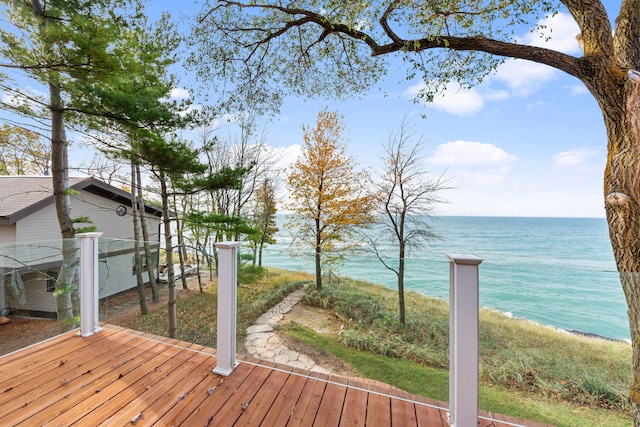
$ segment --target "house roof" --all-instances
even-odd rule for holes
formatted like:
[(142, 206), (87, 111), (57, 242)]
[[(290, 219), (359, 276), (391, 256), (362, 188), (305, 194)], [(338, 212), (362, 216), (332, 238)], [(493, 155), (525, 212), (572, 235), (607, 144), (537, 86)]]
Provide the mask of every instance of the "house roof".
[[(0, 225), (10, 225), (54, 202), (52, 177), (48, 176), (0, 176)], [(71, 188), (78, 191), (83, 190), (131, 207), (130, 193), (112, 186), (92, 177), (70, 177), (69, 182)], [(161, 217), (162, 211), (152, 206), (145, 206), (145, 212)]]

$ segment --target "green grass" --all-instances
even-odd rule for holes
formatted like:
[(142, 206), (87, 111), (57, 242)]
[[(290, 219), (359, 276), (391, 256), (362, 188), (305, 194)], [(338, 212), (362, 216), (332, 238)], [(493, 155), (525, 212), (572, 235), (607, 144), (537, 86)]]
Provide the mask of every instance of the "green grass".
[[(512, 319), (492, 310), (480, 310), (480, 375), (484, 383), (527, 394), (535, 394), (551, 401), (565, 402), (579, 406), (603, 408), (626, 416), (628, 412), (627, 392), (632, 380), (630, 344), (577, 336), (530, 322)], [(384, 287), (343, 279), (340, 286), (325, 286), (321, 293), (311, 288), (304, 298), (305, 303), (331, 310), (345, 323), (346, 330), (339, 341), (346, 346), (371, 353), (410, 361), (433, 368), (448, 368), (448, 303), (411, 292), (406, 294), (407, 323), (402, 326), (397, 319), (397, 293)]]
[[(338, 342), (336, 337), (320, 335), (309, 329), (299, 325), (292, 324), (278, 329), (293, 339), (302, 341), (346, 361), (359, 376), (375, 379), (413, 393), (443, 401), (449, 401), (449, 373), (447, 369), (430, 367), (411, 361), (378, 355), (348, 347)], [(480, 383), (479, 404), (482, 409), (510, 415), (520, 418), (554, 424), (560, 427), (566, 426), (603, 427), (608, 426), (615, 427), (631, 425), (630, 419), (621, 413), (604, 409), (583, 407), (532, 394), (506, 388), (502, 386)]]

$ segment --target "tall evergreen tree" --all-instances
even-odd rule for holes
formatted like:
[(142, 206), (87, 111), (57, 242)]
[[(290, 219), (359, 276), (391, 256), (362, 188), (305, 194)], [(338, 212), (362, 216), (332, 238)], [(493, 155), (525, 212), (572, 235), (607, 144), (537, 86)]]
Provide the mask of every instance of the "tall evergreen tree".
[(0, 56), (3, 60), (2, 67), (32, 79), (48, 88), (48, 95), (39, 97), (22, 92), (19, 85), (8, 80), (6, 74), (1, 86), (14, 95), (11, 102), (1, 104), (5, 108), (33, 119), (49, 120), (51, 148), (51, 171), (56, 211), (63, 241), (63, 261), (56, 286), (56, 293), (58, 320), (63, 331), (74, 326), (74, 314), (72, 297), (76, 292), (75, 278), (77, 270), (76, 249), (71, 239), (75, 236), (70, 200), (70, 189), (68, 175), (68, 147), (66, 123), (87, 124), (86, 119), (97, 114), (95, 107), (100, 104), (92, 100), (88, 103), (84, 90), (95, 82), (115, 76), (135, 74), (134, 70), (126, 67), (137, 62), (117, 48), (124, 39), (119, 36), (129, 21), (135, 21), (141, 9), (140, 3), (134, 1), (107, 0), (91, 2), (82, 2), (74, 0), (51, 2), (17, 0), (3, 3), (1, 11), (4, 24), (0, 32)]

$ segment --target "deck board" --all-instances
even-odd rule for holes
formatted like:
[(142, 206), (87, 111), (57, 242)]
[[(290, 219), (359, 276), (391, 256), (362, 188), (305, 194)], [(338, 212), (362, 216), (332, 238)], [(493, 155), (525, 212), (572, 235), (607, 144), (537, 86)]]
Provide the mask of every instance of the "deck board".
[(126, 366), (127, 369), (132, 370), (140, 366), (153, 357), (153, 353), (150, 351), (157, 343), (147, 341), (143, 341), (137, 346), (129, 349), (114, 357), (93, 372), (94, 377), (91, 383), (73, 391), (74, 400), (66, 397), (70, 395), (69, 393), (61, 394), (57, 400), (52, 405), (28, 419), (28, 423), (35, 425), (40, 425), (51, 420), (59, 420), (63, 416), (69, 419), (74, 416), (74, 410), (81, 415), (83, 410), (90, 406), (91, 402), (84, 403), (80, 405), (78, 402), (83, 402), (89, 399), (98, 399), (93, 397), (114, 382), (118, 378), (114, 374), (114, 370), (119, 372)]
[(307, 382), (307, 378), (301, 375), (290, 375), (288, 378), (281, 391), (277, 396), (273, 403), (269, 412), (263, 420), (263, 424), (267, 426), (271, 425), (276, 426), (282, 426), (286, 425), (292, 415), (292, 414), (304, 387)]
[[(77, 348), (75, 352), (69, 353), (48, 352), (47, 361), (41, 360), (42, 363), (31, 364), (28, 369), (19, 366), (20, 360), (10, 362), (2, 374), (0, 381), (0, 389), (4, 391), (0, 396), (0, 408), (12, 400), (14, 396), (21, 394), (25, 390), (36, 385), (36, 384), (46, 382), (44, 377), (65, 374), (76, 366), (78, 360), (82, 360), (88, 358), (92, 353), (101, 348), (98, 341), (93, 349), (86, 341), (83, 347)], [(45, 357), (44, 353), (38, 357)]]
[[(242, 413), (237, 422), (238, 425), (247, 426), (258, 426), (262, 425), (264, 419), (271, 409), (278, 395), (282, 393), (283, 388), (288, 378), (290, 377), (289, 372), (278, 370), (273, 370), (262, 387), (258, 391), (251, 401), (247, 403), (246, 409)], [(290, 367), (289, 371), (293, 370)]]
[(390, 419), (391, 409), (391, 399), (387, 396), (377, 393), (373, 393), (369, 395), (367, 404), (366, 425), (375, 425), (373, 426), (384, 425), (385, 421)]
[[(276, 427), (339, 426), (407, 426), (448, 427), (446, 406), (440, 402), (410, 394), (384, 384), (358, 379), (324, 375), (248, 358), (241, 358), (239, 365), (230, 376), (225, 378), (211, 372), (216, 364), (215, 349), (129, 330), (106, 324), (103, 330), (91, 337), (81, 338), (73, 331), (17, 352), (0, 357), (0, 426), (64, 425), (93, 426), (254, 426)], [(482, 420), (482, 425), (539, 427), (544, 425), (483, 412), (491, 421)]]
[(182, 351), (171, 358), (173, 362), (177, 362), (177, 366), (173, 365), (165, 372), (155, 372), (151, 375), (146, 376), (129, 388), (135, 397), (127, 403), (121, 406), (117, 411), (103, 421), (99, 426), (110, 426), (125, 425), (144, 411), (146, 417), (154, 413), (150, 409), (158, 399), (169, 400), (166, 404), (169, 405), (170, 400), (179, 400), (185, 397), (189, 390), (187, 378), (200, 382), (202, 380), (196, 371), (200, 364), (193, 360), (196, 353), (188, 351)]
[[(224, 378), (212, 373), (212, 368), (210, 364), (206, 370), (208, 377), (194, 387), (188, 395), (162, 415), (154, 425), (161, 426), (168, 426), (189, 425), (186, 420), (207, 420), (210, 416), (209, 414), (205, 415), (205, 410), (215, 404), (223, 406), (230, 395), (253, 371), (254, 367), (249, 365), (240, 365), (234, 370), (234, 375), (228, 378)], [(203, 421), (200, 425), (206, 425)]]
[(341, 386), (333, 382), (329, 382), (324, 391), (313, 425), (318, 427), (331, 426), (335, 426), (339, 424), (342, 413), (344, 400), (346, 393), (346, 387)]
[(364, 427), (367, 419), (367, 413), (368, 401), (370, 394), (362, 389), (348, 388), (345, 396), (343, 410), (339, 425), (346, 427)]
[[(91, 384), (94, 393), (79, 401), (67, 410), (58, 414), (50, 422), (54, 425), (70, 420), (78, 421), (84, 418), (99, 420), (99, 409), (103, 407), (113, 410), (117, 408), (113, 399), (122, 393), (126, 393), (128, 386), (148, 373), (148, 371), (154, 369), (162, 359), (162, 354), (168, 351), (161, 344), (149, 340), (146, 350), (137, 357), (130, 359), (126, 354), (122, 354), (116, 362), (122, 362), (115, 365), (100, 377), (92, 377), (96, 384)], [(99, 424), (97, 422), (88, 424)]]
[(309, 379), (306, 383), (291, 414), (290, 420), (286, 423), (287, 427), (302, 426), (311, 426), (313, 423), (319, 406), (327, 384), (325, 381), (317, 381)]
[(243, 382), (232, 392), (230, 396), (220, 405), (217, 399), (210, 399), (204, 402), (205, 409), (199, 413), (197, 417), (193, 416), (186, 419), (184, 425), (207, 425), (207, 423), (212, 426), (223, 425), (233, 425), (243, 413), (255, 395), (262, 387), (268, 377), (271, 373), (271, 370), (265, 369), (255, 369), (251, 375), (247, 376)]
[(415, 411), (415, 405), (408, 401), (403, 398), (401, 399), (391, 399), (391, 425), (396, 426), (413, 426), (418, 424)]
[[(50, 342), (46, 352), (39, 351), (38, 347), (30, 347), (24, 350), (24, 353), (13, 353), (6, 356), (0, 368), (0, 381), (5, 381), (26, 372), (33, 372), (52, 361), (61, 359), (68, 355), (83, 349), (88, 349), (94, 344), (112, 334), (112, 331), (105, 331), (105, 335), (101, 334), (94, 339), (90, 340), (84, 340), (80, 339), (72, 340), (62, 340), (66, 335), (60, 336)], [(24, 362), (28, 359), (28, 363)]]
[[(46, 412), (59, 401), (65, 399), (81, 390), (90, 381), (87, 377), (98, 375), (102, 372), (101, 367), (110, 359), (118, 356), (121, 350), (110, 345), (104, 340), (96, 340), (96, 351), (102, 353), (100, 358), (92, 357), (91, 353), (86, 354), (81, 358), (71, 358), (72, 354), (67, 354), (64, 358), (54, 359), (53, 368), (46, 364), (47, 369), (36, 368), (25, 378), (24, 382), (10, 391), (3, 393), (3, 398), (11, 399), (0, 406), (0, 411), (7, 416), (11, 416), (15, 424), (27, 419), (31, 424), (31, 418), (42, 412)], [(16, 399), (20, 399), (21, 407), (17, 408), (15, 404)], [(111, 372), (112, 368), (108, 366), (103, 372)], [(22, 376), (18, 376), (15, 380), (20, 380)]]
[[(118, 380), (96, 395), (96, 397), (100, 396), (103, 401), (89, 412), (85, 417), (90, 414), (89, 419), (106, 420), (141, 394), (149, 387), (153, 387), (156, 383), (166, 376), (187, 360), (183, 350), (178, 347), (171, 346), (166, 348), (160, 348), (157, 354), (151, 361), (151, 367), (148, 363), (133, 371), (118, 378)], [(140, 411), (136, 411), (131, 413), (130, 420)], [(87, 422), (85, 425), (98, 425), (96, 424)]]

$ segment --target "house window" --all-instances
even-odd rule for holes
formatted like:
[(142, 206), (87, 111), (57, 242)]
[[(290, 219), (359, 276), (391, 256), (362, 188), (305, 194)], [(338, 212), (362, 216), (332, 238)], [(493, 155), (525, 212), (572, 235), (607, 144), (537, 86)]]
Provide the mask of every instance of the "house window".
[(55, 285), (58, 278), (58, 274), (60, 274), (56, 271), (47, 271), (46, 276), (47, 274), (46, 291), (49, 292), (54, 292), (55, 290)]

